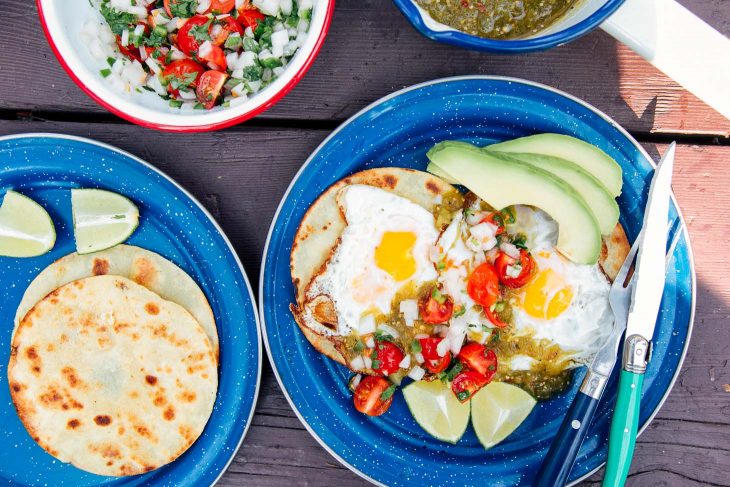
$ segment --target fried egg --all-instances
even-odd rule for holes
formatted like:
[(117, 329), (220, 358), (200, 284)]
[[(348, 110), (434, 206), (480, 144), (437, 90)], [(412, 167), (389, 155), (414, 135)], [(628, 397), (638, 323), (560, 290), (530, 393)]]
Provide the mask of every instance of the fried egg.
[(433, 215), (423, 207), (409, 200), (382, 189), (367, 185), (351, 185), (343, 188), (337, 195), (338, 204), (347, 224), (333, 253), (322, 273), (316, 277), (307, 293), (327, 296), (334, 305), (338, 321), (337, 331), (322, 327), (316, 331), (324, 334), (345, 336), (354, 331), (362, 334), (374, 331), (374, 317), (390, 314), (394, 298), (402, 288), (417, 289), (420, 285), (436, 280), (437, 271), (429, 258), (429, 254), (439, 235)]
[(538, 341), (545, 340), (557, 345), (575, 365), (588, 362), (612, 331), (612, 317), (608, 300), (610, 284), (598, 265), (587, 265), (572, 263), (553, 248), (557, 240), (557, 223), (543, 211), (519, 205), (515, 210), (515, 223), (507, 225), (507, 232), (514, 234), (520, 233), (526, 236), (526, 244), (537, 264), (531, 280), (511, 297), (513, 330), (516, 336), (531, 336)]

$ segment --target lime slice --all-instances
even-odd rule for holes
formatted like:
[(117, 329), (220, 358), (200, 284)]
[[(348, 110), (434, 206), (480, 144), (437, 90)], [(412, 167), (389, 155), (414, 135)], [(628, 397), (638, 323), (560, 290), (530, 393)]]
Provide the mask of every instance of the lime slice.
[(425, 431), (437, 439), (451, 443), (456, 443), (463, 435), (468, 425), (470, 409), (469, 402), (461, 403), (455, 396), (448, 385), (439, 380), (434, 380), (429, 382), (423, 381), (414, 382), (403, 388), (403, 395), (414, 419)]
[(19, 193), (12, 191), (7, 191), (0, 209), (0, 255), (10, 257), (31, 257), (41, 255), (49, 251), (54, 246), (56, 235), (53, 223), (45, 209), (33, 200)]
[(512, 433), (529, 415), (536, 403), (535, 399), (521, 388), (504, 382), (494, 382), (487, 385), (474, 395), (471, 401), (471, 416), (474, 429), (479, 440), (485, 448), (489, 449), (499, 443)]
[(109, 191), (94, 189), (73, 189), (71, 193), (75, 237), (78, 254), (86, 254), (107, 249), (124, 242), (134, 231), (137, 227), (139, 222), (139, 210), (129, 199), (123, 196)]

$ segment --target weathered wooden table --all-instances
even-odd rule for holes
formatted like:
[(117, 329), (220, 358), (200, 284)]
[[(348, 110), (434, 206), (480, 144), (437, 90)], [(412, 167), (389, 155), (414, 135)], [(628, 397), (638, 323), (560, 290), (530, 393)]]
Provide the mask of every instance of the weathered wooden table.
[[(519, 77), (551, 85), (584, 99), (609, 114), (633, 134), (656, 157), (672, 139), (679, 141), (674, 188), (688, 224), (696, 257), (698, 296), (694, 333), (682, 372), (667, 402), (639, 440), (630, 476), (630, 485), (730, 485), (730, 256), (726, 248), (730, 227), (730, 123), (603, 32), (595, 32), (571, 44), (544, 53), (506, 57), (467, 51), (430, 42), (414, 31), (389, 0), (338, 0), (332, 30), (316, 63), (301, 83), (277, 106), (253, 120), (221, 132), (193, 135), (171, 135), (131, 125), (106, 112), (78, 89), (57, 63), (40, 29), (35, 8), (30, 0), (0, 0), (3, 24), (0, 34), (0, 133), (55, 132), (91, 137), (120, 147), (156, 165), (193, 193), (217, 218), (235, 246), (256, 289), (265, 238), (276, 207), (289, 182), (310, 152), (341, 122), (367, 104), (401, 87), (444, 76), (468, 74), (495, 74)], [(220, 485), (363, 485), (364, 481), (335, 461), (307, 432), (291, 410), (265, 360), (260, 397), (251, 429)], [(726, 35), (730, 35), (730, 0), (682, 0), (686, 6)], [(585, 485), (599, 485), (600, 473)]]

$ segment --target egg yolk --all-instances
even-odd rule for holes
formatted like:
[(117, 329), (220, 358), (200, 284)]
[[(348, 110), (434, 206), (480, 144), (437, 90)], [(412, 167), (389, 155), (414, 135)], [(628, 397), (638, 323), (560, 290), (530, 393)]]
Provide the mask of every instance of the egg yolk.
[(548, 269), (537, 274), (524, 288), (523, 301), (523, 308), (527, 314), (533, 317), (543, 319), (551, 319), (555, 318), (564, 312), (569, 306), (573, 298), (573, 292), (571, 288), (567, 286), (563, 278), (550, 269)]
[(375, 248), (375, 262), (378, 267), (389, 274), (397, 281), (402, 281), (412, 276), (416, 271), (416, 262), (413, 256), (413, 248), (416, 241), (416, 235), (411, 232), (398, 232), (388, 231), (383, 234), (380, 244)]

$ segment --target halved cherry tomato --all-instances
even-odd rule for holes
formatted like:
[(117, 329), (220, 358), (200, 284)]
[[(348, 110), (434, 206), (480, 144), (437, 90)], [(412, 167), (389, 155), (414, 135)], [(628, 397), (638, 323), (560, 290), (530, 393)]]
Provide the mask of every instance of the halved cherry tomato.
[(509, 323), (502, 321), (497, 315), (497, 314), (492, 311), (491, 307), (485, 307), (484, 310), (486, 316), (495, 327), (499, 328), (503, 328), (509, 325)]
[(495, 235), (503, 234), (505, 230), (502, 217), (496, 212), (490, 212), (486, 217), (482, 219), (480, 223), (488, 222), (498, 227)]
[(433, 337), (428, 338), (423, 338), (419, 340), (421, 347), (421, 353), (424, 359), (424, 368), (433, 374), (439, 373), (445, 370), (450, 364), (452, 356), (450, 351), (447, 351), (445, 355), (441, 358), (438, 354), (437, 349), (438, 344), (443, 340), (443, 338)]
[[(520, 254), (519, 261), (501, 251), (496, 258), (494, 264), (495, 269), (498, 275), (499, 280), (504, 286), (515, 289), (524, 286), (529, 280), (531, 276), (534, 264), (534, 260), (528, 251), (524, 249), (520, 249)], [(516, 277), (512, 277), (507, 274), (508, 267), (517, 264), (521, 266), (520, 274)]]
[(488, 308), (496, 302), (500, 294), (499, 287), (499, 280), (493, 265), (485, 261), (477, 267), (472, 273), (467, 282), (467, 293), (474, 301), (486, 308)]
[(452, 390), (460, 402), (465, 402), (471, 398), (479, 389), (488, 383), (488, 381), (484, 376), (473, 370), (469, 370), (459, 373), (452, 382)]
[(419, 304), (420, 314), (423, 321), (429, 324), (438, 324), (447, 322), (452, 317), (454, 305), (452, 299), (441, 293), (437, 287), (434, 287), (430, 293), (421, 297)]
[(391, 383), (383, 377), (373, 376), (364, 376), (360, 382), (354, 394), (353, 399), (355, 408), (360, 412), (370, 416), (379, 416), (386, 412), (389, 408), (393, 399), (392, 395), (383, 401), (382, 397), (383, 393), (391, 387)]
[(227, 62), (226, 57), (224, 51), (219, 47), (211, 44), (211, 49), (209, 53), (205, 56), (200, 56), (200, 53), (198, 53), (199, 59), (206, 61), (210, 69), (215, 70), (225, 71), (227, 68)]
[(235, 32), (242, 36), (245, 34), (241, 26), (231, 17), (226, 17), (219, 20), (214, 20), (209, 28), (209, 33), (213, 44), (219, 46), (225, 42), (229, 35)]
[(199, 49), (200, 44), (193, 34), (191, 34), (191, 30), (195, 27), (203, 25), (209, 21), (208, 17), (200, 15), (197, 15), (187, 20), (183, 26), (178, 30), (177, 42), (179, 49), (188, 56), (190, 56)]
[(491, 381), (497, 369), (497, 357), (494, 351), (487, 349), (484, 345), (477, 343), (469, 343), (461, 349), (457, 357), (467, 368), (477, 372), (486, 378), (487, 382)]
[[(189, 87), (193, 89), (197, 87), (202, 75), (205, 71), (205, 70), (200, 64), (188, 59), (172, 61), (163, 71), (163, 77), (171, 81), (174, 79), (178, 80), (178, 83), (182, 83), (187, 82), (190, 74), (194, 73), (196, 74), (195, 79), (189, 82)], [(179, 96), (179, 89), (172, 87), (173, 83), (168, 83), (167, 89), (169, 93), (177, 97)]]
[(389, 341), (376, 341), (376, 357), (373, 361), (373, 369), (385, 376), (392, 374), (398, 371), (400, 362), (404, 359), (404, 354), (398, 346)]
[(210, 5), (206, 12), (206, 13), (225, 14), (229, 13), (235, 6), (235, 0), (211, 0)]
[(207, 109), (212, 108), (215, 104), (226, 81), (228, 75), (222, 72), (213, 70), (208, 70), (198, 77), (198, 85), (196, 91), (198, 101)]
[(246, 9), (239, 9), (239, 13), (238, 20), (244, 28), (249, 27), (254, 31), (255, 31), (260, 21), (266, 18), (266, 16), (254, 8), (250, 8)]
[(117, 35), (117, 45), (119, 50), (121, 54), (132, 60), (135, 60), (141, 63), (142, 62), (140, 53), (138, 48), (134, 47), (131, 43), (124, 47), (121, 43), (121, 37)]

